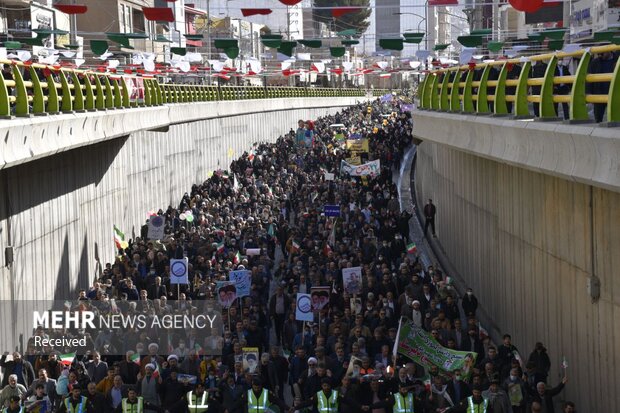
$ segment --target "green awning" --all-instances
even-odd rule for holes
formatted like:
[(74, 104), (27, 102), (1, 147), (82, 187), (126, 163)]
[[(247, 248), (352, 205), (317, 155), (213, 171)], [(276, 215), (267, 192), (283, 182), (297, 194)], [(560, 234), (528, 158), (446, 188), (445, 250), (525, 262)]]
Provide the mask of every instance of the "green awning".
[(492, 29), (478, 29), (470, 32), (470, 35), (481, 35), (483, 36), (492, 34)]
[(225, 54), (231, 59), (234, 59), (238, 57), (239, 55), (239, 47), (229, 47), (224, 50)]
[(487, 46), (489, 51), (496, 53), (500, 51), (503, 48), (504, 44), (503, 42), (495, 41), (490, 41)]
[(18, 41), (4, 41), (4, 47), (9, 50), (19, 49), (21, 47), (21, 43)]
[(611, 42), (614, 38), (620, 34), (620, 31), (612, 29), (607, 29), (609, 30), (602, 30), (594, 33), (593, 40), (599, 42), (607, 41)]
[(147, 39), (148, 37), (149, 36), (145, 33), (141, 32), (130, 33), (110, 32), (106, 32), (107, 37), (108, 36), (121, 36), (125, 37), (129, 39)]
[(402, 41), (405, 43), (414, 44), (419, 44), (424, 39), (421, 37), (412, 37), (408, 38), (406, 38)]
[(436, 44), (433, 50), (436, 51), (441, 51), (446, 49), (449, 45), (450, 44)]
[(541, 34), (541, 36), (543, 36), (553, 40), (562, 40), (564, 37), (565, 32), (566, 33), (567, 29), (563, 28), (556, 28), (554, 29), (550, 29), (544, 30)]
[(187, 40), (198, 41), (205, 39), (203, 34), (184, 34), (184, 36)]
[(346, 29), (348, 30), (344, 30), (337, 33), (338, 36), (342, 37), (351, 36), (355, 36), (358, 34), (356, 29)]
[(23, 43), (34, 46), (43, 46), (43, 41), (44, 37), (40, 37), (37, 35), (36, 37), (15, 39), (20, 41)]
[(59, 29), (33, 29), (32, 31), (38, 34), (43, 35), (65, 35), (69, 33), (68, 31), (64, 31)]
[(172, 41), (162, 34), (158, 34), (155, 40), (154, 40), (155, 42), (164, 43), (172, 43)]
[(379, 39), (379, 46), (384, 49), (389, 50), (395, 50), (399, 51), (403, 50), (403, 39), (399, 38), (395, 39)]
[(90, 43), (90, 47), (92, 52), (96, 55), (101, 55), (105, 53), (108, 49), (108, 42), (104, 40), (91, 40)]
[(563, 40), (559, 39), (561, 40), (549, 40), (547, 45), (549, 50), (561, 50), (564, 46), (564, 40)]
[(172, 53), (177, 54), (175, 55), (185, 56), (187, 52), (187, 49), (184, 47), (171, 47), (170, 49)]
[(403, 33), (403, 36), (406, 38), (404, 39), (415, 38), (422, 38), (426, 35), (425, 34), (424, 32), (405, 32), (407, 33)]
[(531, 41), (541, 43), (544, 37), (541, 33), (531, 33), (533, 34), (528, 34), (528, 39)]
[(64, 45), (59, 45), (59, 47), (61, 47), (69, 49), (76, 50), (80, 48), (81, 46), (78, 44), (66, 44)]
[(457, 37), (457, 41), (462, 45), (466, 47), (476, 47), (482, 45), (482, 35), (470, 35), (468, 36), (461, 36)]
[(295, 48), (298, 42), (294, 41), (282, 41), (282, 42), (279, 48), (278, 47), (278, 52), (290, 57), (293, 55), (293, 48)]
[(297, 40), (299, 43), (307, 47), (312, 48), (318, 48), (322, 47), (322, 41), (317, 39), (308, 39), (310, 40), (300, 39), (302, 40)]
[(341, 42), (342, 45), (345, 46), (350, 46), (359, 44), (359, 40), (351, 39), (342, 39)]
[(273, 34), (269, 35), (262, 35), (261, 37), (261, 41), (265, 47), (272, 48), (279, 48), (282, 42), (282, 35), (276, 35)]
[(129, 37), (122, 35), (107, 35), (108, 39), (117, 43), (124, 47), (129, 47), (130, 45), (129, 41), (130, 41)]
[(221, 49), (238, 48), (238, 39), (224, 38), (226, 39), (214, 39), (214, 43), (215, 47)]
[(346, 52), (346, 48), (344, 47), (330, 47), (330, 53), (332, 57), (340, 57), (344, 56)]

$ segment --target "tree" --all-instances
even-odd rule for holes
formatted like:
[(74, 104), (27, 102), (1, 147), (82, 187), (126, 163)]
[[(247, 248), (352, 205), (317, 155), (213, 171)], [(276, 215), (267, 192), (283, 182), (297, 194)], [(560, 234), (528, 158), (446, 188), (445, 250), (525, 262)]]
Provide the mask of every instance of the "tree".
[(352, 13), (345, 14), (338, 18), (332, 18), (332, 9), (315, 9), (313, 13), (315, 20), (326, 24), (329, 28), (338, 32), (349, 29), (356, 29), (360, 34), (364, 33), (370, 24), (369, 18), (371, 14), (370, 4), (370, 0), (314, 0), (314, 6), (319, 7), (359, 7), (363, 9)]

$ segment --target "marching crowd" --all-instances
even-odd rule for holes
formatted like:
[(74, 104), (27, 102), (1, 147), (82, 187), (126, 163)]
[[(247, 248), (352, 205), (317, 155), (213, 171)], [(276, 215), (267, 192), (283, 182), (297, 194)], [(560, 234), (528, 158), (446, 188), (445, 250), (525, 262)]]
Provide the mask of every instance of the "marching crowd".
[[(400, 209), (398, 190), (391, 176), (411, 142), (412, 121), (401, 100), (393, 97), (350, 108), (314, 121), (300, 121), (297, 128), (273, 142), (257, 144), (230, 165), (230, 171), (219, 171), (184, 195), (179, 204), (155, 213), (165, 220), (166, 234), (162, 240), (148, 240), (148, 222), (142, 229), (140, 236), (130, 241), (92, 286), (80, 292), (81, 302), (127, 302), (132, 311), (166, 313), (175, 299), (191, 312), (201, 300), (218, 300), (217, 281), (226, 281), (231, 270), (251, 270), (251, 290), (222, 312), (223, 332), (208, 343), (191, 334), (171, 337), (166, 349), (146, 332), (110, 340), (107, 330), (92, 338), (90, 353), (66, 361), (59, 352), (41, 353), (29, 347), (25, 355), (5, 353), (0, 362), (4, 370), (0, 402), (5, 412), (115, 413), (290, 412), (350, 413), (365, 411), (376, 413), (450, 412), (491, 413), (556, 412), (554, 397), (562, 391), (566, 377), (555, 387), (548, 386), (551, 362), (543, 343), (537, 343), (529, 356), (522, 359), (507, 334), (497, 346), (482, 334), (476, 317), (478, 302), (471, 289), (460, 298), (440, 268), (425, 266), (411, 247), (408, 212)], [(428, 331), (443, 347), (478, 354), (471, 371), (445, 371), (438, 366), (422, 365), (392, 354), (401, 317)], [(309, 293), (318, 286), (330, 287), (315, 301), (321, 308), (310, 323), (296, 320), (296, 293)], [(188, 257), (190, 284), (170, 288), (170, 260)], [(359, 176), (342, 172), (341, 162), (361, 166), (379, 159), (379, 170)], [(353, 292), (343, 285), (342, 269), (361, 267), (361, 279)], [(368, 148), (352, 152), (347, 141), (367, 138)], [(324, 205), (340, 205), (338, 214), (325, 214)], [(258, 348), (258, 358), (247, 357), (244, 348)], [(561, 412), (575, 412), (575, 405), (565, 401)]]

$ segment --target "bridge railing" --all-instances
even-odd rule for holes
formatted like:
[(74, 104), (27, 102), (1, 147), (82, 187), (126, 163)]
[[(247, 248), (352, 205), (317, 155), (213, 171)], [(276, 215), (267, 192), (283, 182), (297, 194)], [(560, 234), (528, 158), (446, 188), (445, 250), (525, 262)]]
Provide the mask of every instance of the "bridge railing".
[[(428, 72), (418, 90), (419, 108), (427, 110), (503, 116), (512, 115), (517, 118), (538, 118), (544, 120), (556, 120), (558, 115), (558, 103), (568, 104), (569, 120), (576, 123), (591, 121), (587, 104), (599, 105), (599, 109), (606, 109), (608, 123), (613, 124), (620, 122), (620, 61), (617, 57), (613, 71), (605, 73), (590, 73), (593, 55), (605, 53), (617, 53), (620, 49), (617, 44), (590, 48), (569, 53), (560, 52), (472, 65), (449, 67)], [(558, 76), (556, 70), (559, 59), (568, 58), (580, 58), (574, 75)], [(548, 62), (543, 77), (533, 77), (532, 62)], [(596, 84), (609, 83), (608, 93), (590, 93), (601, 87), (592, 87)], [(558, 93), (557, 85), (567, 85), (563, 89), (562, 93)], [(533, 114), (529, 109), (532, 102)]]
[(6, 60), (0, 60), (5, 67), (0, 78), (0, 118), (10, 118), (14, 116), (48, 115), (52, 114), (161, 105), (175, 103), (203, 102), (225, 100), (306, 97), (365, 97), (369, 91), (373, 96), (380, 96), (390, 92), (385, 89), (374, 89), (370, 91), (357, 88), (273, 87), (239, 86), (216, 86), (185, 84), (162, 84), (155, 78), (150, 78), (65, 68)]

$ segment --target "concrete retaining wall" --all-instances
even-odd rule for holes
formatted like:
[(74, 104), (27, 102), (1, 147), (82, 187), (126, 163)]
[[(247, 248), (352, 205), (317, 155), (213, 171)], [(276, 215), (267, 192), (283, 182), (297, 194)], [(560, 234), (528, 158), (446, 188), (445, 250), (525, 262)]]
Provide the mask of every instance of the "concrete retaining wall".
[(605, 128), (595, 124), (571, 125), (554, 122), (537, 122), (530, 120), (514, 120), (503, 118), (424, 111), (413, 112), (414, 123), (413, 133), (423, 139), (446, 145), (479, 156), (589, 185), (597, 186), (615, 191), (620, 191), (620, 128)]
[[(204, 181), (209, 171), (227, 167), (233, 158), (250, 149), (254, 142), (272, 140), (296, 127), (297, 119), (311, 119), (331, 113), (356, 102), (357, 98), (298, 98), (283, 100), (263, 100), (179, 105), (111, 112), (107, 118), (103, 113), (62, 115), (43, 126), (40, 118), (9, 121), (23, 124), (19, 130), (6, 129), (3, 120), (0, 125), (8, 135), (5, 146), (24, 133), (27, 141), (36, 137), (41, 131), (56, 144), (39, 152), (40, 159), (28, 156), (30, 151), (20, 148), (22, 156), (13, 155), (13, 166), (0, 170), (0, 299), (65, 299), (77, 286), (88, 287), (101, 266), (113, 259), (114, 249), (112, 226), (116, 224), (129, 238), (138, 233), (147, 216), (147, 211), (177, 205), (183, 193), (190, 190), (192, 184)], [(7, 246), (14, 247), (14, 262), (8, 266), (3, 253)], [(154, 126), (169, 126), (169, 132), (146, 131)], [(26, 122), (33, 122), (26, 134)], [(71, 138), (64, 133), (72, 128)]]
[[(620, 193), (493, 161), (425, 140), (418, 148), (416, 171), (416, 195), (421, 209), (428, 198), (432, 198), (438, 209), (436, 222), (439, 242), (453, 265), (474, 290), (487, 313), (492, 314), (497, 325), (512, 336), (523, 357), (527, 358), (537, 341), (542, 341), (549, 350), (552, 366), (549, 382), (554, 386), (559, 383), (562, 355), (567, 357), (569, 382), (565, 391), (558, 398), (576, 401), (579, 412), (620, 412), (620, 381), (616, 378), (620, 364), (620, 219)], [(601, 297), (594, 303), (588, 292), (588, 281), (594, 273), (601, 281)]]

